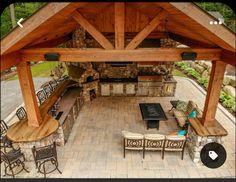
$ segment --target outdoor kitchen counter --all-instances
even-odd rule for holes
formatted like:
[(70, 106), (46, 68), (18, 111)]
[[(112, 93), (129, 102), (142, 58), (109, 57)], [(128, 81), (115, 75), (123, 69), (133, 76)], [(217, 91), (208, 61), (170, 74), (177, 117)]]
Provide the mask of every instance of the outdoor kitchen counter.
[(9, 139), (14, 142), (28, 142), (37, 141), (49, 136), (57, 130), (59, 126), (59, 122), (47, 113), (48, 111), (53, 105), (64, 91), (67, 88), (74, 83), (74, 82), (70, 80), (66, 80), (60, 84), (45, 102), (40, 106), (40, 110), (42, 117), (43, 120), (39, 127), (35, 127), (31, 126), (28, 125), (28, 121), (27, 119), (22, 121), (17, 122), (10, 126), (6, 134)]
[(63, 124), (66, 119), (66, 118), (70, 112), (71, 108), (75, 105), (76, 99), (81, 95), (82, 89), (80, 88), (69, 88), (58, 103), (59, 108), (58, 112), (63, 112), (59, 119), (58, 120), (61, 126)]

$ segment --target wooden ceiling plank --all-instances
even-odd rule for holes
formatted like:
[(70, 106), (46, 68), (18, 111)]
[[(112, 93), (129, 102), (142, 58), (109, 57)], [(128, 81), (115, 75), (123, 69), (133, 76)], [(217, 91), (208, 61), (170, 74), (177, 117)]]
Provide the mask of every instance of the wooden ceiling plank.
[(170, 38), (174, 40), (190, 47), (195, 47), (210, 48), (214, 48), (214, 46), (210, 44), (205, 43), (189, 38), (182, 35), (180, 35), (173, 33), (170, 32), (169, 35)]
[(112, 45), (108, 39), (106, 39), (106, 37), (100, 32), (89, 22), (77, 11), (76, 10), (73, 14), (73, 18), (88, 32), (93, 36), (95, 40), (97, 40), (98, 43), (105, 49), (114, 49), (113, 45)]
[(28, 47), (28, 46), (25, 48), (47, 48), (47, 47), (49, 48), (54, 47), (66, 42), (66, 41), (70, 40), (71, 37), (68, 35), (67, 35), (53, 39), (43, 42), (36, 44), (33, 45)]
[(167, 16), (167, 15), (166, 11), (163, 10), (155, 16), (148, 25), (135, 36), (127, 46), (126, 49), (128, 50), (135, 49), (149, 34), (160, 24), (161, 20)]
[(115, 48), (118, 49), (124, 49), (125, 41), (125, 32), (124, 34), (125, 28), (125, 3), (123, 2), (116, 2), (114, 3), (115, 7)]
[(221, 56), (221, 49), (215, 48), (210, 48), (212, 49), (206, 48), (203, 49), (199, 48), (144, 48), (129, 50), (115, 50), (93, 49), (88, 49), (66, 48), (44, 48), (46, 49), (40, 48), (42, 49), (26, 49), (21, 51), (23, 61), (27, 61), (31, 60), (36, 61), (45, 61), (44, 54), (50, 52), (60, 53), (60, 61), (77, 62), (85, 62), (89, 61), (93, 62), (110, 61), (129, 61), (131, 60), (135, 62), (142, 61), (178, 61), (182, 60), (181, 53), (186, 52), (197, 52), (197, 60), (219, 60)]
[[(208, 34), (210, 39), (214, 40), (215, 43), (223, 45), (223, 44), (227, 43), (230, 51), (235, 51), (235, 34), (227, 29), (223, 24), (221, 25), (217, 25), (217, 28), (209, 23), (210, 21), (215, 20), (212, 16), (209, 15), (205, 12), (192, 3), (180, 3), (170, 2), (170, 4), (185, 14), (185, 16), (187, 16), (198, 23), (202, 26), (206, 28), (208, 31), (212, 33), (212, 34)], [(214, 36), (212, 35), (213, 34), (214, 34)]]

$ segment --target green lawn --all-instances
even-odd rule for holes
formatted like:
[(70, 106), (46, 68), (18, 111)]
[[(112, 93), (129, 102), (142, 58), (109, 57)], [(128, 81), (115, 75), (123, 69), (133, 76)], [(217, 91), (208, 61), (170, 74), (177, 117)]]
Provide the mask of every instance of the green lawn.
[[(50, 77), (51, 71), (54, 67), (58, 65), (58, 62), (44, 62), (42, 63), (41, 63), (31, 66), (31, 70), (33, 78), (34, 77)], [(18, 79), (18, 75), (16, 75), (12, 77), (6, 80), (13, 80)]]
[(173, 75), (174, 76), (187, 77), (185, 74), (180, 71), (176, 69), (174, 69), (172, 73)]

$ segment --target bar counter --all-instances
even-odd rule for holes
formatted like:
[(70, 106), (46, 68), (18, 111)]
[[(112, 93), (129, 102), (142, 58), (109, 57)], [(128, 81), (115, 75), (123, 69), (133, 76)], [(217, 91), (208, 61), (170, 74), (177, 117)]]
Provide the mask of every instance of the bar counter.
[(31, 126), (28, 125), (28, 120), (19, 121), (10, 126), (6, 134), (9, 139), (14, 142), (28, 142), (37, 141), (47, 137), (53, 133), (57, 130), (60, 124), (59, 122), (47, 113), (48, 111), (58, 99), (65, 90), (69, 87), (74, 84), (74, 82), (70, 80), (66, 80), (59, 84), (58, 86), (46, 101), (40, 106), (40, 110), (41, 114), (43, 120), (39, 127), (35, 127)]

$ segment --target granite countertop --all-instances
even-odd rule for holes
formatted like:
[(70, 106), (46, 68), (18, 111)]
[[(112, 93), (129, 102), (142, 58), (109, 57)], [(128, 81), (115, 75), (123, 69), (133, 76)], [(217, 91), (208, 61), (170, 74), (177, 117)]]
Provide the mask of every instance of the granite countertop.
[(66, 118), (69, 113), (75, 102), (77, 97), (80, 95), (81, 90), (82, 89), (77, 87), (72, 88), (74, 87), (71, 88), (70, 87), (62, 97), (58, 103), (59, 107), (58, 112), (56, 113), (63, 112), (61, 116), (58, 121), (59, 121), (59, 122), (61, 126), (64, 122)]

